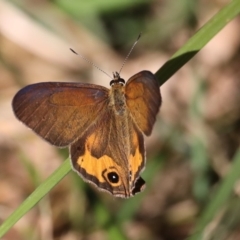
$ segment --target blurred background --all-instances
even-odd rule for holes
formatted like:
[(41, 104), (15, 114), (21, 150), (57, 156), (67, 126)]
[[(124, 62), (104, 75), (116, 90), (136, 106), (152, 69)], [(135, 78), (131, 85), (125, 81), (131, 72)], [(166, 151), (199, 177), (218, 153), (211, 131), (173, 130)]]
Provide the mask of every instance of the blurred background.
[[(142, 176), (147, 181), (147, 188), (132, 199), (116, 199), (106, 193), (100, 192), (87, 184), (72, 171), (37, 205), (27, 214), (5, 235), (4, 239), (69, 240), (93, 240), (117, 239), (143, 240), (147, 239), (166, 240), (181, 240), (190, 236), (197, 219), (213, 195), (216, 188), (231, 166), (231, 161), (240, 143), (240, 27), (240, 17), (230, 23), (189, 62), (161, 87), (163, 103), (151, 136), (145, 139), (147, 151), (147, 164)], [(89, 1), (61, 0), (0, 0), (0, 224), (10, 215), (38, 185), (54, 172), (68, 156), (68, 150), (53, 147), (41, 139), (16, 119), (12, 111), (11, 102), (14, 95), (21, 88), (31, 83), (50, 81), (88, 82), (109, 87), (109, 78), (101, 72), (71, 52), (70, 47), (89, 59), (109, 74), (120, 69), (124, 59), (140, 32), (142, 36), (123, 69), (121, 76), (126, 80), (141, 70), (149, 70), (154, 73), (205, 23), (229, 1), (225, 0), (184, 0), (180, 1), (170, 0), (114, 0), (93, 0)], [(240, 224), (239, 185), (236, 184), (231, 198), (205, 231), (205, 239), (240, 239)]]

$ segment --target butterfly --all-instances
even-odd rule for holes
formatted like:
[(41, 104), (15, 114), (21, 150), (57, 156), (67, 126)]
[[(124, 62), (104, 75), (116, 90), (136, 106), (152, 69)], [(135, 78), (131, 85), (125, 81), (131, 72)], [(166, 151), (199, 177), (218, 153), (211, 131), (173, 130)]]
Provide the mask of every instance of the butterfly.
[(84, 180), (93, 184), (101, 190), (106, 191), (117, 197), (128, 198), (143, 190), (146, 182), (140, 177), (140, 173), (144, 170), (146, 160), (143, 134), (150, 136), (154, 123), (161, 104), (161, 97), (159, 88), (155, 75), (148, 71), (141, 71), (130, 78), (125, 85), (125, 81), (120, 76), (117, 72), (113, 74), (113, 78), (110, 83), (110, 89), (98, 85), (82, 83), (46, 82), (29, 85), (20, 90), (13, 99), (12, 104), (13, 110), (17, 118), (48, 142), (57, 147), (69, 147), (72, 167)]
[[(18, 92), (13, 99), (12, 104), (13, 110), (17, 118), (30, 128), (49, 143), (58, 147), (69, 147), (71, 161), (73, 170), (77, 172), (84, 180), (91, 183), (96, 186), (101, 190), (106, 191), (117, 197), (128, 198), (142, 191), (145, 187), (145, 181), (141, 178), (140, 173), (144, 170), (146, 161), (143, 134), (150, 136), (154, 123), (161, 104), (161, 96), (159, 87), (155, 75), (148, 71), (141, 71), (130, 78), (125, 85), (125, 80), (120, 77), (120, 73), (128, 57), (141, 36), (141, 32), (124, 61), (119, 72), (113, 73), (113, 78), (110, 82), (110, 89), (97, 85), (82, 83), (49, 82), (33, 84), (25, 87)], [(85, 60), (107, 75), (111, 78), (108, 74), (84, 57), (80, 55)], [(79, 55), (73, 49), (70, 49), (73, 53)]]

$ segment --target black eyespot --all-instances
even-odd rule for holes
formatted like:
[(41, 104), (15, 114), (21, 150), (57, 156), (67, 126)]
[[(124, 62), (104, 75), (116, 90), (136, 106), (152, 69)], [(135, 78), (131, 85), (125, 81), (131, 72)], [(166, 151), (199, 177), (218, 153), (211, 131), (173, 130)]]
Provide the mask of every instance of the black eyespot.
[(132, 190), (132, 195), (134, 195), (144, 190), (145, 186), (145, 181), (140, 177), (135, 181), (135, 185), (133, 189)]
[(117, 173), (115, 172), (111, 172), (107, 174), (108, 180), (112, 183), (118, 183), (119, 179), (119, 177)]

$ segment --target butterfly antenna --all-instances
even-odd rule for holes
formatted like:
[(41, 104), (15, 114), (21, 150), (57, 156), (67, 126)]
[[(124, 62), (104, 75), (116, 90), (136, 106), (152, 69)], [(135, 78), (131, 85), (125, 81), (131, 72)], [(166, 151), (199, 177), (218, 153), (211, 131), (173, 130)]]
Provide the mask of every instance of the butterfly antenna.
[(119, 74), (119, 76), (124, 66), (132, 51), (137, 43), (141, 36), (141, 33), (140, 33), (137, 38), (130, 50), (128, 54), (124, 60), (124, 61), (120, 69)]
[(112, 77), (103, 70), (96, 65), (88, 59), (82, 55), (80, 54), (79, 54), (71, 48), (70, 49), (73, 53), (77, 55), (90, 64), (96, 68), (100, 71), (102, 72), (112, 79)]

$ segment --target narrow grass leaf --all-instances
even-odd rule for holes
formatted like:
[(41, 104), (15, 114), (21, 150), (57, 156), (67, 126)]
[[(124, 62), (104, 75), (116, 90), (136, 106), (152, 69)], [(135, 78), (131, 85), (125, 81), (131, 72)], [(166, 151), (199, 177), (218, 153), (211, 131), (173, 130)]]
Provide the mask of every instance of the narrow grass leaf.
[(174, 54), (155, 74), (159, 80), (159, 84), (161, 85), (167, 81), (171, 76), (185, 64), (201, 50), (215, 35), (233, 19), (239, 14), (240, 10), (240, 0), (234, 0), (224, 7), (213, 17), (196, 33), (195, 33), (193, 37), (189, 39), (187, 43)]
[(216, 192), (214, 197), (209, 203), (206, 207), (196, 226), (195, 231), (194, 229), (195, 234), (190, 237), (189, 240), (199, 240), (203, 239), (203, 233), (205, 228), (213, 219), (226, 202), (231, 195), (233, 190), (233, 187), (236, 182), (240, 177), (240, 148), (235, 155), (233, 161), (231, 169)]
[(21, 217), (23, 216), (33, 207), (53, 188), (58, 182), (68, 174), (71, 169), (70, 162), (68, 158), (56, 171), (39, 186), (11, 215), (8, 218), (0, 227), (0, 239)]

